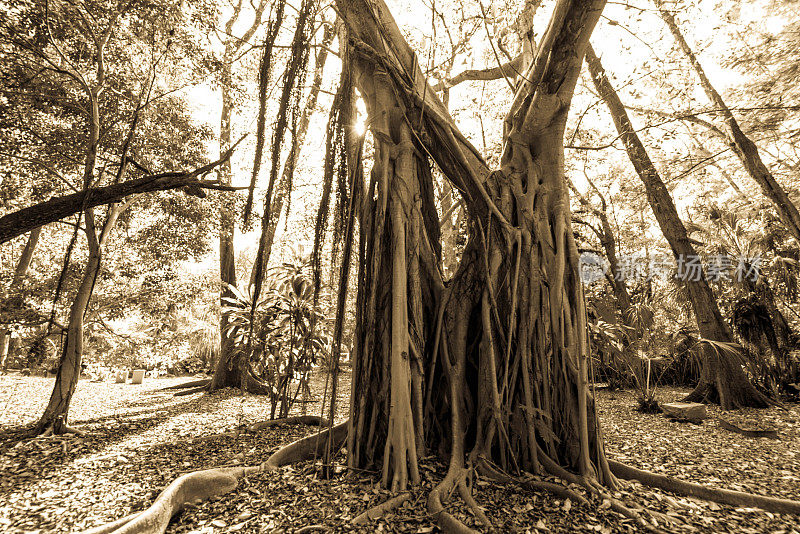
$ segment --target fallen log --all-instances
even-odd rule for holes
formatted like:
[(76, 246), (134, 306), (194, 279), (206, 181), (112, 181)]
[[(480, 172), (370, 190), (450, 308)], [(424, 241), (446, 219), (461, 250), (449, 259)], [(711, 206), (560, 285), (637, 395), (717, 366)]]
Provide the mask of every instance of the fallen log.
[(167, 391), (183, 389), (204, 386), (210, 385), (211, 379), (199, 379), (195, 380), (161, 388), (157, 391)]
[(302, 415), (256, 422), (248, 426), (247, 431), (250, 432), (256, 432), (263, 429), (279, 425), (291, 425), (302, 424), (312, 426), (326, 427), (330, 425), (327, 420), (318, 416)]

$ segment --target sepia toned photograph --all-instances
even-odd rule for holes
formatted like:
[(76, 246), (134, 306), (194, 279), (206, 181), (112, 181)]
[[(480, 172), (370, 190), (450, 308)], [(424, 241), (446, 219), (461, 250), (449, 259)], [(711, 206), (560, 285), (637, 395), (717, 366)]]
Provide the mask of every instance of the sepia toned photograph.
[(800, 0), (0, 0), (0, 532), (11, 534), (435, 533), (456, 534), (653, 533), (800, 534)]

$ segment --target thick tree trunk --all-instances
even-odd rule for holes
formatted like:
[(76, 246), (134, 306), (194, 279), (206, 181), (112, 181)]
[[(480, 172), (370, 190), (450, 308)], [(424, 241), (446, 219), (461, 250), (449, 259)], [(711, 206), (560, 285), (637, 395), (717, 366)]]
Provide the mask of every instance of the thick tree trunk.
[(368, 115), (375, 118), (371, 126), (374, 136), (375, 154), (365, 214), (361, 221), (362, 235), (369, 237), (358, 295), (358, 313), (354, 367), (355, 390), (367, 391), (366, 395), (353, 396), (351, 409), (353, 426), (348, 443), (349, 465), (382, 468), (384, 485), (403, 489), (409, 480), (418, 484), (417, 458), (423, 454), (422, 377), (424, 373), (425, 342), (433, 335), (436, 297), (442, 286), (441, 280), (438, 223), (432, 201), (433, 187), (428, 163), (417, 154), (408, 125), (404, 122), (402, 112), (394, 103), (392, 88), (379, 68), (363, 61), (354, 61), (357, 73), (355, 81), (367, 106)]
[[(594, 51), (590, 47), (587, 51), (587, 63), (595, 87), (607, 105), (617, 130), (633, 165), (644, 185), (648, 200), (658, 223), (678, 262), (687, 261), (698, 256), (688, 237), (671, 197), (631, 123), (626, 111)], [(767, 399), (751, 385), (738, 360), (708, 344), (703, 352), (705, 356), (701, 380), (697, 387), (687, 399), (697, 401), (708, 401), (717, 402), (725, 409), (749, 406), (763, 407), (767, 405)], [(690, 276), (684, 281), (695, 315), (701, 336), (706, 339), (726, 343), (732, 342), (732, 336), (720, 313), (717, 303), (701, 269), (696, 276)]]
[(671, 13), (663, 8), (662, 0), (653, 0), (678, 45), (687, 57), (698, 76), (702, 88), (722, 118), (725, 125), (724, 130), (729, 144), (740, 160), (745, 170), (750, 176), (761, 188), (764, 195), (772, 202), (781, 221), (793, 237), (800, 243), (800, 213), (783, 188), (777, 181), (762, 160), (756, 145), (741, 129), (737, 121), (720, 95), (711, 83), (695, 54), (685, 39)]
[[(538, 55), (527, 70), (506, 123), (507, 142), (501, 170), (491, 173), (474, 148), (466, 142), (420, 72), (414, 54), (406, 44), (385, 5), (341, 0), (337, 6), (348, 27), (355, 84), (366, 101), (377, 152), (362, 225), (363, 250), (358, 302), (348, 462), (353, 467), (382, 469), (384, 484), (398, 490), (417, 478), (416, 459), (427, 449), (450, 456), (451, 474), (461, 470), (467, 450), (475, 461), (483, 455), (509, 471), (546, 469), (563, 474), (563, 468), (602, 481), (611, 481), (587, 384), (587, 333), (584, 300), (578, 272), (578, 253), (572, 236), (567, 189), (563, 179), (563, 134), (567, 113), (589, 35), (600, 14), (604, 2), (560, 1)], [(429, 153), (464, 198), (470, 218), (470, 237), (457, 273), (445, 289), (438, 263), (438, 233), (425, 154)], [(435, 498), (432, 505), (438, 515), (442, 504)]]

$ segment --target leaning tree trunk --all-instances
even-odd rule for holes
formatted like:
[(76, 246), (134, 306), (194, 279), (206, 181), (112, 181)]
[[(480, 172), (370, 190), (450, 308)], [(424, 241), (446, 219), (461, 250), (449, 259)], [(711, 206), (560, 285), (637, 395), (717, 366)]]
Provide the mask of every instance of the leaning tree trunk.
[(100, 267), (101, 250), (97, 243), (89, 238), (89, 256), (83, 272), (82, 278), (70, 310), (66, 334), (53, 390), (47, 406), (42, 416), (36, 426), (36, 433), (42, 433), (50, 430), (55, 434), (63, 434), (67, 429), (67, 418), (71, 400), (76, 388), (80, 374), (83, 351), (84, 318), (88, 309), (93, 290), (96, 277)]
[[(589, 47), (586, 54), (588, 67), (596, 89), (607, 105), (615, 125), (631, 161), (645, 188), (647, 197), (656, 219), (678, 262), (699, 257), (691, 243), (671, 197), (631, 123), (624, 107), (594, 51)], [(762, 407), (767, 406), (767, 400), (750, 382), (737, 360), (711, 344), (706, 344), (701, 380), (686, 400), (718, 402), (724, 410), (749, 406)], [(705, 278), (705, 274), (701, 268), (694, 276), (687, 277), (685, 284), (701, 336), (707, 340), (728, 343), (732, 342), (732, 336), (720, 313), (716, 299)]]
[[(43, 227), (39, 226), (31, 231), (16, 266), (9, 292), (12, 293), (18, 288), (23, 281), (29, 268)], [(10, 338), (10, 330), (3, 328), (0, 332), (0, 367), (4, 373), (7, 366), (7, 359), (9, 352)]]
[(741, 129), (735, 117), (708, 78), (697, 57), (685, 39), (671, 13), (664, 8), (662, 0), (653, 0), (678, 45), (687, 57), (698, 76), (702, 88), (724, 121), (725, 126), (724, 130), (728, 143), (741, 162), (746, 172), (760, 187), (763, 193), (771, 202), (784, 226), (799, 244), (800, 242), (800, 213), (783, 188), (763, 162), (756, 145)]
[[(351, 415), (347, 449), (349, 466), (382, 470), (384, 484), (398, 490), (418, 479), (417, 459), (428, 450), (450, 456), (449, 482), (454, 485), (468, 451), (473, 460), (490, 459), (503, 469), (577, 473), (603, 481), (611, 480), (587, 383), (587, 332), (584, 300), (578, 272), (578, 253), (572, 236), (567, 189), (563, 179), (563, 136), (566, 117), (586, 44), (602, 8), (603, 1), (560, 1), (536, 58), (527, 70), (506, 123), (506, 146), (500, 170), (493, 172), (456, 128), (447, 111), (424, 80), (416, 60), (383, 2), (367, 3), (362, 0), (338, 0), (339, 13), (347, 23), (353, 80), (367, 104), (376, 153), (362, 224), (363, 251), (358, 301)], [(470, 236), (458, 270), (446, 288), (442, 284), (437, 250), (438, 232), (426, 155), (430, 155), (462, 195), (470, 218)]]
[(84, 318), (89, 307), (101, 261), (102, 250), (119, 217), (132, 203), (133, 198), (124, 204), (114, 204), (109, 206), (104, 224), (98, 233), (95, 225), (93, 209), (84, 210), (89, 254), (81, 281), (71, 308), (61, 357), (52, 394), (44, 413), (34, 428), (35, 433), (51, 431), (56, 435), (68, 431), (67, 420), (71, 399), (75, 391), (80, 374), (83, 349)]

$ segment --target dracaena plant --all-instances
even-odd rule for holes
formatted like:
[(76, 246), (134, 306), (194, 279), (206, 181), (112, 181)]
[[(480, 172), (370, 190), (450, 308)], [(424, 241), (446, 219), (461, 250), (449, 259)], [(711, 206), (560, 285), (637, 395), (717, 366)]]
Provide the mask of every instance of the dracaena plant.
[(233, 297), (226, 298), (223, 313), (227, 314), (229, 336), (234, 342), (236, 349), (247, 353), (245, 360), (249, 372), (267, 384), (271, 392), (271, 417), (286, 417), (301, 391), (305, 397), (309, 390), (308, 383), (309, 373), (319, 357), (324, 355), (328, 345), (327, 322), (320, 306), (315, 302), (313, 282), (309, 273), (307, 260), (299, 258), (272, 268), (266, 289), (253, 306), (252, 287), (246, 293), (237, 287), (229, 286)]

